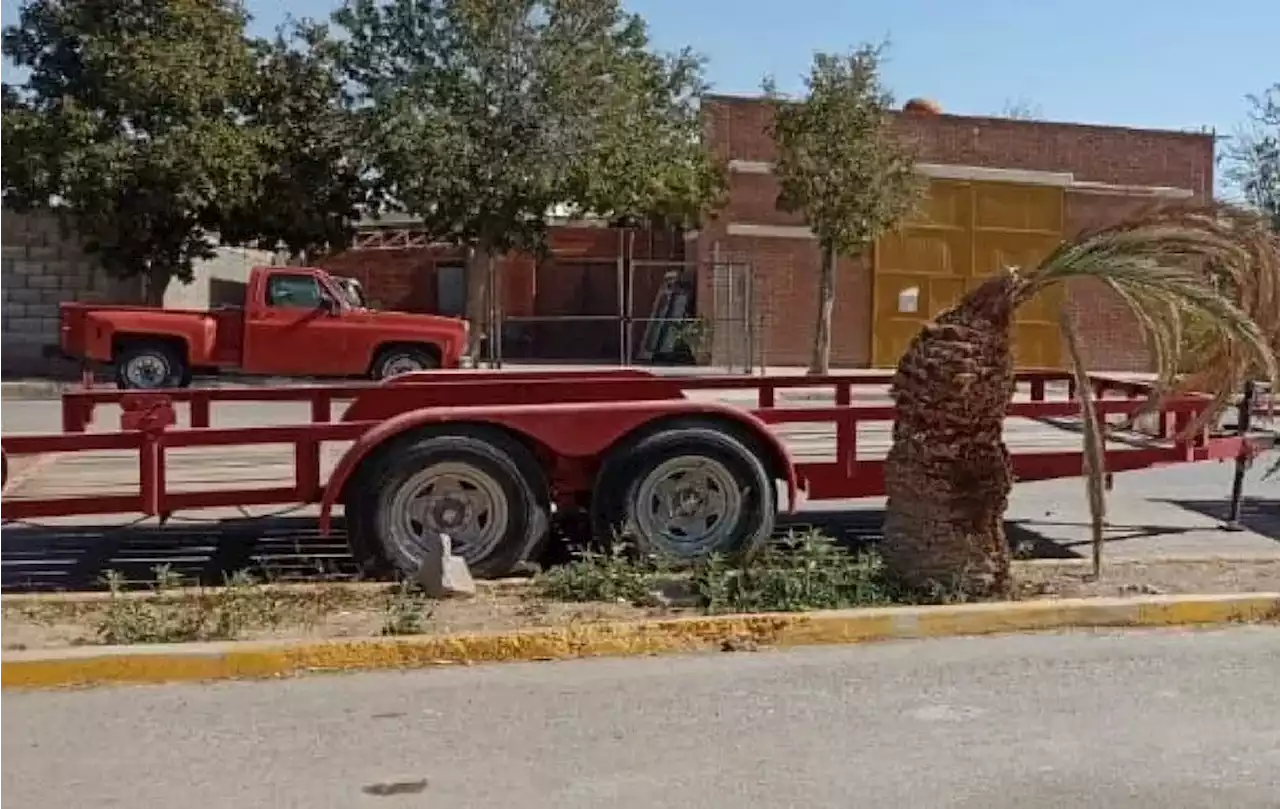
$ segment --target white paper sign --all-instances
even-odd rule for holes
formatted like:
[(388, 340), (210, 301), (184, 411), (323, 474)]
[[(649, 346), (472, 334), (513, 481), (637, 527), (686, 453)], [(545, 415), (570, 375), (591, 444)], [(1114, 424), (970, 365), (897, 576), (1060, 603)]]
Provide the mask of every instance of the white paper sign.
[(898, 309), (899, 313), (914, 313), (918, 312), (919, 302), (919, 287), (910, 287), (901, 290), (898, 295)]

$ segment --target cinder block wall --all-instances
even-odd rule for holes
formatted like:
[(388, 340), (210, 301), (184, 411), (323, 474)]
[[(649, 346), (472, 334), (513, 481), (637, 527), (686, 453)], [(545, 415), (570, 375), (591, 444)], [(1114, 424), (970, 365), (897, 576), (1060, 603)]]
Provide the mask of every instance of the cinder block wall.
[[(0, 271), (0, 293), (3, 299), (3, 316), (0, 320), (2, 359), (0, 370), (6, 376), (66, 376), (76, 374), (74, 365), (49, 357), (47, 352), (58, 344), (58, 304), (65, 302), (87, 302), (133, 304), (143, 301), (139, 278), (122, 281), (108, 277), (92, 257), (85, 254), (78, 238), (60, 217), (49, 214), (21, 214), (4, 210), (1, 219), (0, 245), (3, 255)], [(165, 306), (180, 308), (201, 308), (228, 302), (229, 291), (244, 283), (251, 266), (272, 264), (271, 252), (221, 248), (217, 257), (201, 264), (191, 285), (172, 284), (166, 293)]]
[(64, 302), (95, 302), (132, 303), (140, 300), (140, 285), (137, 279), (123, 282), (109, 278), (82, 249), (78, 240), (56, 216), (43, 214), (21, 214), (5, 211), (1, 218), (0, 248), (3, 254), (0, 270), (0, 293), (3, 297), (2, 344), (4, 376), (59, 374), (72, 370), (45, 356), (47, 347), (58, 343), (58, 304)]

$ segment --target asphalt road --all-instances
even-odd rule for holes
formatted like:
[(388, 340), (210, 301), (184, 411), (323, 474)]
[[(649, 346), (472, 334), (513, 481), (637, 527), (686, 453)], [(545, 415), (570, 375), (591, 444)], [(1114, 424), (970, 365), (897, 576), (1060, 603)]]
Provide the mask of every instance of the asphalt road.
[(520, 807), (526, 809), (697, 807), (868, 807), (1012, 809), (1075, 807), (1275, 809), (1280, 791), (1280, 627), (1245, 627), (1220, 631), (1019, 636), (652, 659), (571, 662), (307, 678), (298, 680), (7, 695), (2, 751), (5, 806), (80, 809), (115, 806), (268, 807)]

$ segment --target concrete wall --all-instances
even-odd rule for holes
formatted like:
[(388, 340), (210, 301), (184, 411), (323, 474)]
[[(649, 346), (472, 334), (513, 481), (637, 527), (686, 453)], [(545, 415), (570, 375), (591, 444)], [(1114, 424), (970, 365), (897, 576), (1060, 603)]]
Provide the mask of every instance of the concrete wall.
[[(142, 299), (139, 279), (121, 281), (109, 278), (92, 257), (85, 254), (76, 236), (56, 216), (45, 214), (20, 214), (4, 210), (2, 217), (0, 292), (3, 298), (3, 317), (0, 321), (2, 340), (2, 361), (0, 371), (6, 376), (74, 375), (75, 367), (47, 356), (50, 349), (58, 344), (58, 304), (65, 302), (138, 303)], [(217, 257), (197, 267), (196, 280), (190, 285), (173, 284), (165, 296), (166, 307), (203, 308), (216, 303), (243, 283), (251, 266), (272, 263), (268, 252), (222, 248)]]
[(239, 306), (243, 304), (245, 289), (251, 269), (256, 266), (266, 266), (276, 263), (273, 254), (267, 251), (222, 247), (215, 257), (197, 265), (194, 281), (190, 284), (171, 283), (165, 292), (164, 307), (170, 308), (202, 310), (220, 306)]

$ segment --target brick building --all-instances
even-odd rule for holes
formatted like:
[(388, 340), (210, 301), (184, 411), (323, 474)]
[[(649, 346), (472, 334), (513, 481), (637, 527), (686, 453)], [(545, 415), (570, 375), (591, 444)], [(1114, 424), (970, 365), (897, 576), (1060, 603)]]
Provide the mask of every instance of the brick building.
[[(868, 257), (843, 261), (838, 270), (832, 362), (841, 367), (891, 366), (924, 320), (957, 299), (974, 281), (1004, 265), (1027, 265), (1035, 262), (1062, 239), (1168, 200), (1205, 199), (1212, 195), (1214, 137), (1204, 134), (937, 114), (928, 108), (900, 113), (896, 122), (917, 153), (920, 170), (930, 178), (930, 194), (921, 216), (879, 243)], [(818, 248), (799, 217), (775, 210), (776, 183), (770, 174), (775, 148), (767, 133), (769, 109), (760, 99), (718, 96), (704, 102), (710, 144), (729, 167), (729, 198), (726, 208), (691, 237), (690, 256), (704, 262), (715, 256), (741, 256), (753, 266), (766, 362), (774, 366), (807, 363), (817, 307)], [(1066, 304), (1081, 332), (1082, 347), (1091, 368), (1112, 370), (1145, 370), (1150, 366), (1146, 350), (1124, 306), (1107, 289), (1081, 282), (1067, 290)], [(1018, 362), (1025, 366), (1059, 366), (1062, 357), (1052, 300), (1026, 306), (1017, 327)], [(699, 278), (699, 295), (713, 283), (708, 273)]]
[[(941, 114), (925, 105), (910, 105), (896, 120), (930, 182), (930, 195), (921, 215), (861, 258), (844, 260), (838, 270), (832, 361), (838, 367), (891, 366), (922, 323), (1001, 265), (1031, 265), (1063, 239), (1165, 201), (1208, 198), (1213, 188), (1214, 135)], [(510, 359), (616, 360), (622, 335), (619, 320), (630, 321), (633, 344), (667, 268), (682, 267), (696, 279), (696, 312), (712, 322), (712, 362), (741, 364), (744, 355), (768, 365), (802, 365), (808, 361), (817, 302), (818, 248), (799, 217), (776, 210), (776, 183), (770, 175), (775, 150), (767, 132), (769, 107), (758, 98), (715, 96), (704, 101), (709, 143), (730, 169), (727, 206), (690, 233), (619, 231), (599, 223), (567, 222), (552, 228), (552, 258), (540, 263), (523, 254), (504, 258), (499, 273), (506, 323), (503, 352)], [(455, 249), (429, 245), (408, 227), (363, 232), (355, 249), (325, 261), (326, 268), (361, 279), (371, 299), (384, 307), (461, 314), (464, 299), (463, 256)], [(1066, 290), (1066, 306), (1079, 327), (1086, 360), (1097, 370), (1146, 370), (1148, 354), (1124, 305), (1103, 287), (1080, 282)], [(1024, 366), (1058, 366), (1063, 360), (1055, 318), (1059, 301), (1047, 300), (1024, 307), (1017, 329), (1017, 361)]]

